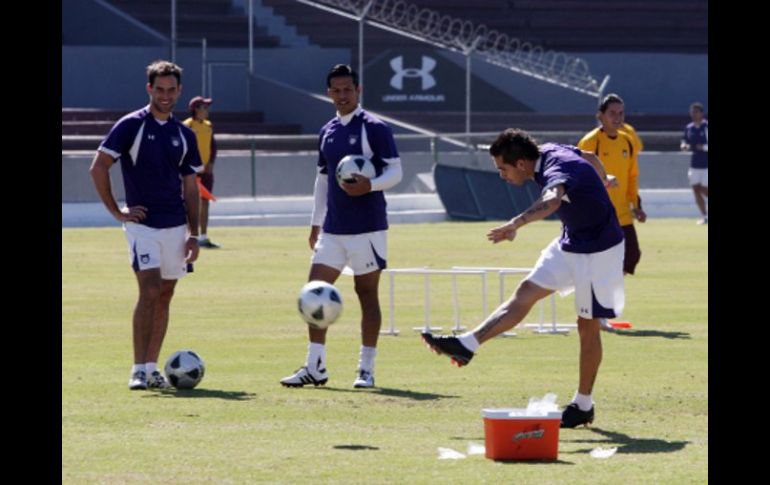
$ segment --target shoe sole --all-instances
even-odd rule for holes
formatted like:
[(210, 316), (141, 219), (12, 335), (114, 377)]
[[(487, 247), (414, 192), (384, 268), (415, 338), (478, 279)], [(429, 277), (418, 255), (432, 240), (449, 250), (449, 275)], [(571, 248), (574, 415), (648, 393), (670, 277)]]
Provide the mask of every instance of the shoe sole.
[(581, 423), (580, 423), (574, 426), (568, 427), (562, 425), (562, 426), (559, 427), (562, 429), (574, 429), (580, 426), (587, 428), (589, 427), (589, 425), (593, 423), (593, 420), (592, 420)]
[(134, 385), (136, 386), (130, 386), (129, 389), (132, 390), (147, 390), (147, 386), (138, 386)]
[(355, 384), (355, 382), (353, 388), (374, 388), (375, 386), (373, 382), (371, 385), (365, 384)]
[(311, 384), (316, 387), (325, 385), (327, 383), (328, 379), (327, 377), (326, 379), (324, 379), (309, 383), (292, 383), (280, 382), (284, 387), (295, 388), (303, 387), (307, 385), (311, 385)]
[(460, 356), (459, 358), (453, 355), (449, 355), (444, 353), (440, 348), (434, 346), (423, 336), (422, 339), (426, 345), (430, 350), (438, 355), (448, 355), (451, 363), (459, 368), (464, 366), (468, 364), (470, 360), (466, 360)]

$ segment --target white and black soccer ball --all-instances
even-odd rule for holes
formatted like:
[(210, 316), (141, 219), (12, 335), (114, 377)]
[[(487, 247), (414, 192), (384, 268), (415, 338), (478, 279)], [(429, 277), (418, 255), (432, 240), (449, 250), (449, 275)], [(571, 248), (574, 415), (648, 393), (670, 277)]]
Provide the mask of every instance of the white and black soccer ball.
[(298, 310), (303, 320), (311, 326), (320, 329), (326, 328), (337, 320), (341, 314), (342, 310), (342, 300), (340, 292), (332, 285), (326, 282), (318, 280), (314, 280), (304, 285), (300, 291), (298, 299)]
[(336, 177), (339, 184), (343, 182), (353, 182), (355, 179), (351, 176), (355, 173), (360, 174), (370, 179), (375, 177), (376, 173), (375, 168), (371, 161), (362, 155), (347, 155), (341, 159), (336, 168)]
[(191, 389), (197, 386), (202, 379), (205, 373), (205, 366), (201, 357), (195, 352), (191, 350), (180, 350), (170, 356), (165, 365), (165, 374), (171, 384), (178, 389)]

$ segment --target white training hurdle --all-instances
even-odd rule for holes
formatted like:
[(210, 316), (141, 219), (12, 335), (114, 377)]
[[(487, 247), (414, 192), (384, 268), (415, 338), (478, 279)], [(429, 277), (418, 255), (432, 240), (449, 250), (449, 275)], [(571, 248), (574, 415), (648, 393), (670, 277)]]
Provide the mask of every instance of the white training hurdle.
[[(487, 300), (487, 273), (497, 273), (499, 280), (499, 299), (501, 304), (506, 299), (504, 287), (506, 275), (515, 274), (528, 274), (532, 268), (488, 267), (471, 267), (455, 266), (450, 269), (431, 269), (423, 267), (390, 269), (382, 270), (389, 275), (389, 329), (379, 332), (383, 335), (397, 336), (400, 332), (395, 327), (395, 274), (423, 275), (424, 281), (424, 325), (420, 327), (413, 327), (413, 330), (425, 332), (441, 331), (442, 327), (431, 327), (430, 281), (431, 275), (450, 275), (452, 279), (452, 302), (454, 314), (454, 325), (451, 330), (456, 333), (466, 329), (460, 325), (460, 313), (457, 288), (457, 275), (475, 275), (481, 277), (482, 319), (488, 315)], [(539, 323), (523, 325), (528, 328), (535, 328), (535, 333), (555, 334), (567, 333), (570, 328), (574, 328), (577, 324), (556, 324), (556, 315), (555, 292), (551, 297), (551, 326), (545, 326), (545, 300), (540, 301)], [(500, 336), (516, 336), (515, 332), (505, 332)]]

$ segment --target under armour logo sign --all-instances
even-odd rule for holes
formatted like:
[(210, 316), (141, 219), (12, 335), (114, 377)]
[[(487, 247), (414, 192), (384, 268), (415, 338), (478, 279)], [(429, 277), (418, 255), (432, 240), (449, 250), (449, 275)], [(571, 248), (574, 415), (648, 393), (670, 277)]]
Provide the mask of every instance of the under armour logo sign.
[(420, 69), (414, 68), (403, 68), (403, 56), (398, 56), (390, 60), (390, 65), (395, 74), (390, 80), (390, 84), (394, 89), (403, 90), (403, 78), (421, 77), (421, 87), (423, 91), (431, 88), (436, 85), (436, 80), (430, 73), (435, 67), (437, 63), (433, 58), (426, 56), (422, 56), (422, 65)]
[(141, 256), (140, 254), (140, 259), (141, 263), (145, 264), (149, 263), (150, 259), (149, 254), (142, 254)]
[(588, 314), (589, 312), (587, 308), (582, 308), (581, 306), (580, 311), (580, 313), (583, 314)]
[(151, 134), (148, 134), (147, 138), (150, 140), (154, 140), (155, 139), (155, 135)]

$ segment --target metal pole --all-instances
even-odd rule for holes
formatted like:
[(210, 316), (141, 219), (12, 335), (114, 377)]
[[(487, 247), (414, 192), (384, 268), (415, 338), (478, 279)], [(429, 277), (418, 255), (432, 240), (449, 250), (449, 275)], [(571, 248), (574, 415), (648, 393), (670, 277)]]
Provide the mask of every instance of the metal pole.
[(250, 150), (251, 154), (251, 191), (252, 197), (256, 198), (257, 194), (257, 186), (256, 188), (257, 177), (255, 149), (255, 140), (251, 140), (251, 146)]
[(253, 29), (254, 20), (253, 13), (253, 0), (249, 0), (248, 9), (248, 20), (249, 18), (248, 31), (249, 44), (248, 48), (249, 64), (248, 63), (250, 76), (254, 74), (253, 57), (254, 34)]
[(481, 40), (481, 36), (477, 36), (470, 46), (465, 52), (466, 58), (466, 112), (465, 121), (466, 143), (468, 147), (468, 150), (471, 150), (470, 140), (471, 122), (471, 55)]
[(177, 25), (176, 19), (177, 5), (176, 0), (171, 0), (171, 62), (176, 62), (176, 56), (177, 34)]
[[(359, 20), (358, 39), (358, 65), (359, 85), (363, 85), (364, 76), (363, 67), (363, 49), (364, 27), (364, 21), (362, 16)], [(359, 98), (359, 103), (363, 108), (363, 90)]]
[(207, 40), (205, 37), (201, 39), (201, 96), (208, 97), (206, 93), (207, 84), (206, 79), (207, 50)]
[(207, 79), (207, 88), (209, 93), (209, 97), (211, 97), (213, 92), (212, 68), (212, 65), (209, 63), (206, 67)]
[[(364, 43), (364, 20), (374, 1), (375, 0), (370, 0), (363, 9), (359, 18), (358, 39), (358, 65), (359, 85), (364, 85), (363, 51)], [(363, 91), (359, 98), (359, 103), (363, 108), (364, 104), (363, 99), (364, 96)]]
[(471, 51), (466, 52), (466, 93), (465, 116), (465, 122), (466, 142), (470, 149), (470, 135), (469, 135), (471, 128)]

